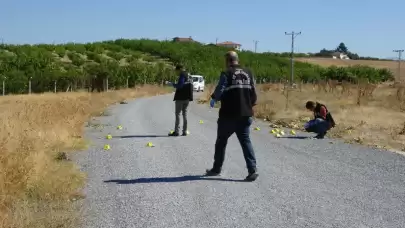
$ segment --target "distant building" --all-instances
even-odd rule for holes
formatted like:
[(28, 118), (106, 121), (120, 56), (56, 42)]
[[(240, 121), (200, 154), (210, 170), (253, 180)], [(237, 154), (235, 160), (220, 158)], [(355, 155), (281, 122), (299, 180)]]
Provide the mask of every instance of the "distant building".
[(225, 42), (218, 43), (215, 45), (223, 47), (230, 48), (240, 51), (241, 50), (241, 46), (243, 45), (229, 41), (225, 41)]
[(193, 40), (191, 36), (188, 38), (174, 37), (173, 40), (173, 42), (197, 42)]
[(334, 52), (333, 54), (332, 52), (332, 58), (335, 59), (346, 59), (346, 60), (350, 59), (346, 54), (338, 52)]

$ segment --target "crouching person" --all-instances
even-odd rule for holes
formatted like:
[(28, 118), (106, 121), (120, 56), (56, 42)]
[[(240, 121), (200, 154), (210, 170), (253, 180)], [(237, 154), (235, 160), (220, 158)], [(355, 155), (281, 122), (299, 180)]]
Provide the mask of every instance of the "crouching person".
[(313, 112), (314, 114), (314, 119), (305, 124), (304, 127), (307, 132), (312, 132), (318, 134), (314, 137), (318, 139), (323, 139), (327, 132), (329, 130), (336, 125), (334, 120), (331, 114), (325, 105), (317, 102), (312, 101), (308, 101), (306, 104), (306, 109)]

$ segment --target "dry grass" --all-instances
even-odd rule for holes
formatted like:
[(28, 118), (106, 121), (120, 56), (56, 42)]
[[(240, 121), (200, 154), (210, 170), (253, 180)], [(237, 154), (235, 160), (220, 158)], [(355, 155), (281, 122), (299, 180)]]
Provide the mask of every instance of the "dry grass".
[[(398, 61), (389, 61), (367, 60), (346, 60), (327, 58), (296, 58), (297, 61), (305, 62), (315, 64), (326, 67), (333, 66), (331, 65), (340, 66), (366, 65), (371, 67), (380, 68), (387, 68), (391, 70), (397, 78), (398, 76)], [(405, 63), (401, 63), (401, 74), (399, 78), (404, 79), (405, 77)]]
[[(356, 85), (346, 86), (346, 91), (342, 93), (342, 89), (340, 85), (332, 92), (318, 89), (318, 85), (307, 84), (301, 85), (296, 89), (283, 90), (284, 85), (278, 84), (266, 84), (258, 86), (259, 103), (255, 108), (255, 116), (261, 118), (271, 121), (272, 125), (276, 125), (298, 129), (302, 129), (305, 122), (314, 116), (304, 108), (307, 100), (314, 100), (325, 104), (331, 112), (337, 124), (337, 126), (328, 133), (329, 137), (343, 138), (348, 142), (352, 142), (379, 147), (391, 148), (400, 150), (404, 150), (405, 146), (405, 131), (404, 88), (394, 88), (390, 85), (384, 84), (379, 85), (373, 90), (361, 93), (367, 85)], [(200, 102), (202, 103), (209, 99), (209, 94), (212, 93), (212, 86), (207, 87), (207, 96)]]
[(79, 192), (85, 180), (85, 175), (78, 170), (73, 163), (69, 161), (69, 152), (84, 148), (86, 144), (82, 136), (84, 122), (92, 115), (101, 112), (108, 105), (125, 99), (168, 92), (164, 87), (147, 86), (134, 89), (130, 89), (97, 94), (83, 93), (72, 93), (33, 95), (21, 95), (1, 97), (0, 102), (1, 107), (0, 138), (0, 227), (14, 227), (19, 228), (26, 227), (45, 228), (56, 227), (60, 228), (67, 227), (77, 227), (77, 214), (72, 202), (83, 197)]

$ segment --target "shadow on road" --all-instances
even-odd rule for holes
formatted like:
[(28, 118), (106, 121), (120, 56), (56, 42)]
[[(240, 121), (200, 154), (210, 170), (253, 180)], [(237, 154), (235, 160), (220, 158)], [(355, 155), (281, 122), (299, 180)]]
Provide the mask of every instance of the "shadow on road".
[(296, 139), (309, 139), (312, 137), (310, 136), (284, 136), (286, 137), (281, 137), (281, 138)]
[(125, 136), (113, 136), (113, 138), (149, 138), (164, 137), (170, 137), (167, 135), (127, 135)]
[(107, 180), (103, 182), (106, 183), (127, 184), (150, 183), (163, 183), (180, 182), (191, 181), (206, 180), (217, 181), (238, 182), (246, 182), (245, 180), (227, 179), (226, 178), (210, 177), (202, 175), (188, 175), (190, 176), (172, 177), (166, 177), (146, 178), (142, 178), (126, 180), (122, 179), (112, 180)]

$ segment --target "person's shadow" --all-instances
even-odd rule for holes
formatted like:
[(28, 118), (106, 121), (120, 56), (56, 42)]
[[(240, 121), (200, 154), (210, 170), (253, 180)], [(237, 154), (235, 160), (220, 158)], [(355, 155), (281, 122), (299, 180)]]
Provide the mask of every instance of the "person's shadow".
[(151, 138), (166, 137), (170, 137), (167, 135), (126, 135), (122, 136), (112, 136), (112, 138), (123, 138), (121, 139), (130, 138)]
[(211, 177), (203, 175), (185, 175), (187, 176), (173, 177), (155, 177), (149, 178), (127, 179), (119, 179), (107, 180), (103, 182), (106, 183), (127, 184), (131, 184), (152, 183), (170, 183), (176, 182), (197, 181), (204, 180), (217, 181), (238, 182), (247, 182), (247, 181), (239, 179), (229, 179), (217, 177)]
[(281, 138), (296, 139), (309, 139), (313, 137), (309, 136), (285, 136), (283, 137), (279, 137)]

